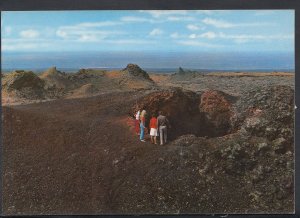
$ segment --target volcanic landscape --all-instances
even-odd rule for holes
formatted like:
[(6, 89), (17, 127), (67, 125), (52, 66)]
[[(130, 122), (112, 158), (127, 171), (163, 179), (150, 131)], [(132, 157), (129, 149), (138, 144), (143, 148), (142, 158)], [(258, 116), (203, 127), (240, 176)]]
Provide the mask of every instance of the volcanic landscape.
[[(5, 215), (78, 214), (136, 214), (243, 213), (294, 213), (294, 73), (282, 72), (221, 72), (201, 73), (180, 68), (172, 74), (162, 74), (147, 72), (134, 64), (129, 64), (122, 70), (111, 71), (90, 69), (83, 69), (75, 73), (64, 73), (53, 67), (42, 73), (35, 73), (28, 71), (17, 71), (2, 75), (3, 165), (3, 211)], [(141, 142), (134, 131), (134, 112), (144, 107), (149, 114), (161, 110), (165, 112), (171, 123), (169, 131), (170, 141), (164, 146), (151, 144), (147, 134), (145, 143)]]

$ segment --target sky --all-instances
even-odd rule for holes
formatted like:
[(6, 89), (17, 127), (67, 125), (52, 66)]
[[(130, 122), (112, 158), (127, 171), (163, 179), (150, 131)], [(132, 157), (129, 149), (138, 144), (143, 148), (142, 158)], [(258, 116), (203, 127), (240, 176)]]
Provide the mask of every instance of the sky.
[(237, 52), (272, 53), (281, 52), (294, 53), (294, 10), (206, 10), (192, 11), (178, 10), (176, 11), (57, 11), (15, 12), (1, 12), (1, 32), (2, 52), (83, 52), (87, 51), (106, 52), (112, 51), (167, 52), (204, 52), (213, 53), (228, 52)]

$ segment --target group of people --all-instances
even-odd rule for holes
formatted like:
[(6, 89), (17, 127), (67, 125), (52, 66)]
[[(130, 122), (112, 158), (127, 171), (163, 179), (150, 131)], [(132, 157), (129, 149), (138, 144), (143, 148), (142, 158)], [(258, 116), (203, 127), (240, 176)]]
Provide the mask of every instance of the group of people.
[(163, 145), (167, 143), (167, 129), (170, 128), (170, 124), (167, 118), (162, 111), (159, 111), (159, 115), (157, 118), (155, 113), (152, 114), (151, 117), (149, 124), (149, 128), (146, 127), (146, 116), (147, 112), (143, 109), (140, 113), (140, 109), (135, 115), (135, 130), (138, 135), (139, 135), (140, 139), (140, 141), (145, 142), (145, 132), (146, 134), (150, 128), (150, 133), (151, 143), (153, 144), (157, 144), (157, 138), (159, 135), (160, 141), (160, 145)]

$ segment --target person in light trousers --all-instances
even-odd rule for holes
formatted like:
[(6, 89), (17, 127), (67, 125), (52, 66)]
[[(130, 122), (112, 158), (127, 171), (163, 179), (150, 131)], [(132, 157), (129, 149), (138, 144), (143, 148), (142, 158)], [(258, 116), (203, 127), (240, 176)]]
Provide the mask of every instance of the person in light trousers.
[(163, 145), (167, 143), (167, 128), (170, 127), (168, 119), (164, 115), (162, 111), (159, 111), (159, 116), (157, 118), (157, 125), (160, 135), (160, 145)]

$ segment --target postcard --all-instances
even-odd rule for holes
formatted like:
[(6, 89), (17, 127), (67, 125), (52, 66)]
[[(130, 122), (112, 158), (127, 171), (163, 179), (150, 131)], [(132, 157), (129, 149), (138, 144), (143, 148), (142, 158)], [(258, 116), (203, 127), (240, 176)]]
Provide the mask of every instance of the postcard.
[(295, 29), (295, 10), (104, 10), (62, 11), (2, 11), (1, 16), (2, 72), (3, 180), (3, 211), (4, 215), (107, 214), (289, 214), (294, 213), (294, 151)]

